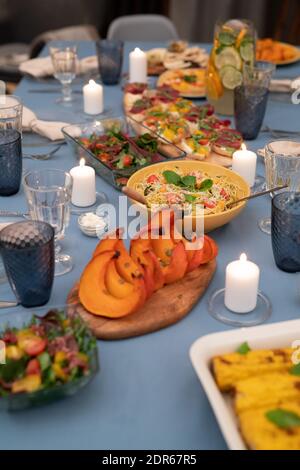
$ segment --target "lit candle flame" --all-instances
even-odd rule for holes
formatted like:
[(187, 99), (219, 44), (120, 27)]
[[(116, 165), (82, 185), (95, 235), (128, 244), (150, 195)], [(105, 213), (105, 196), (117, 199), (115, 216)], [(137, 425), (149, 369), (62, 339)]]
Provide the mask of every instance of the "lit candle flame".
[(94, 86), (96, 85), (96, 82), (92, 79), (89, 80), (89, 85)]
[(247, 150), (247, 148), (245, 144), (246, 143), (242, 143), (241, 148), (241, 150)]
[(84, 167), (85, 165), (85, 160), (86, 159), (82, 158), (80, 160), (80, 167)]
[(240, 256), (240, 261), (244, 262), (247, 261), (247, 255), (244, 253), (243, 252)]
[(137, 46), (134, 50), (135, 53), (140, 53), (143, 51), (138, 47)]

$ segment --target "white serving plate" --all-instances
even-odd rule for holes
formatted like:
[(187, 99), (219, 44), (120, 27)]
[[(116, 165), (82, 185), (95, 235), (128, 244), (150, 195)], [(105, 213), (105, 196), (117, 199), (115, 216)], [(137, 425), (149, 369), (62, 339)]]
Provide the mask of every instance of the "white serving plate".
[(224, 438), (230, 450), (247, 450), (247, 449), (238, 428), (237, 420), (235, 416), (230, 398), (220, 392), (215, 382), (210, 366), (211, 358), (217, 355), (233, 352), (243, 343), (247, 341), (252, 349), (269, 349), (287, 347), (291, 347), (293, 342), (300, 339), (300, 320), (294, 320), (283, 322), (248, 328), (237, 329), (230, 331), (216, 333), (204, 336), (195, 341), (190, 349), (190, 357), (194, 368), (205, 391), (214, 412)]

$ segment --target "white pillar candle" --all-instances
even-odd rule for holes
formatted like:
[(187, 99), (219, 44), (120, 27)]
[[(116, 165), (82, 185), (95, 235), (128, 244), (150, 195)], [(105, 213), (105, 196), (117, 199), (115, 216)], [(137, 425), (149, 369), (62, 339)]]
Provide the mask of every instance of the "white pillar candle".
[(254, 185), (256, 173), (257, 156), (254, 152), (247, 150), (245, 145), (242, 143), (242, 149), (237, 151), (233, 153), (232, 160), (232, 170), (236, 172), (246, 180), (250, 187)]
[(237, 313), (247, 313), (253, 311), (257, 304), (258, 288), (259, 284), (260, 270), (258, 266), (252, 262), (248, 261), (246, 254), (241, 254), (240, 259), (229, 264), (226, 269), (225, 294), (225, 306), (230, 310)]
[(147, 83), (147, 56), (140, 48), (135, 48), (129, 55), (129, 80), (132, 84), (134, 82), (143, 83)]
[(95, 170), (91, 167), (85, 165), (85, 159), (80, 159), (80, 165), (75, 167), (70, 170), (70, 173), (73, 179), (72, 197), (71, 200), (72, 204), (79, 207), (87, 207), (93, 205), (96, 201), (95, 174)]
[(93, 80), (89, 80), (89, 83), (83, 86), (84, 111), (85, 113), (93, 115), (101, 114), (103, 111), (103, 89), (102, 85), (98, 84)]

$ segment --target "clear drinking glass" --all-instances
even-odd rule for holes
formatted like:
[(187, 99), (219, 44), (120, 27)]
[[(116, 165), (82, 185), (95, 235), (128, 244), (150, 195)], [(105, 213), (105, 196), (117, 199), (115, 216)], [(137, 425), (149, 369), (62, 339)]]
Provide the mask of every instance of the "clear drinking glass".
[(22, 104), (19, 98), (15, 96), (0, 95), (0, 169), (0, 196), (9, 196), (17, 193), (20, 187), (22, 172), (22, 148), (21, 144), (22, 126)]
[[(265, 148), (265, 156), (266, 188), (267, 189), (288, 185), (283, 191), (300, 191), (300, 143), (293, 141), (280, 140), (269, 143)], [(271, 235), (271, 217), (260, 219), (258, 224), (260, 229), (265, 233)], [(271, 197), (274, 197), (275, 193), (271, 193)], [(276, 194), (281, 191), (280, 189)]]
[(63, 104), (69, 104), (72, 100), (72, 93), (71, 84), (76, 76), (77, 62), (77, 46), (63, 42), (61, 43), (53, 43), (49, 48), (53, 66), (54, 70), (54, 77), (60, 81), (62, 85), (62, 98), (58, 100)]
[(61, 170), (51, 169), (44, 169), (35, 171), (28, 173), (24, 176), (24, 187), (30, 214), (32, 219), (47, 222), (55, 229), (55, 276), (63, 275), (70, 271), (73, 265), (71, 256), (62, 252), (58, 241), (64, 238), (66, 227), (68, 226), (70, 217), (70, 206), (72, 187), (72, 178), (70, 174)]

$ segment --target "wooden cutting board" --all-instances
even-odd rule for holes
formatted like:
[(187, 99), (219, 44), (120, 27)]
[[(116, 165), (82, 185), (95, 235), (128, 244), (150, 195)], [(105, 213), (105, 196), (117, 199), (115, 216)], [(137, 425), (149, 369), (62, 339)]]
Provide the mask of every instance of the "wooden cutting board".
[(184, 279), (173, 284), (166, 286), (155, 293), (150, 297), (142, 308), (133, 314), (119, 319), (110, 319), (93, 315), (86, 311), (84, 307), (79, 303), (78, 292), (78, 283), (73, 287), (68, 296), (67, 303), (70, 305), (69, 308), (74, 310), (81, 315), (98, 339), (111, 340), (122, 339), (142, 335), (156, 331), (171, 325), (179, 321), (189, 313), (194, 305), (203, 295), (214, 275), (216, 268), (216, 259), (197, 269), (186, 275)]

